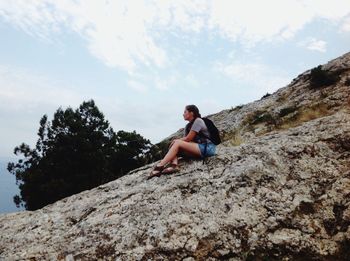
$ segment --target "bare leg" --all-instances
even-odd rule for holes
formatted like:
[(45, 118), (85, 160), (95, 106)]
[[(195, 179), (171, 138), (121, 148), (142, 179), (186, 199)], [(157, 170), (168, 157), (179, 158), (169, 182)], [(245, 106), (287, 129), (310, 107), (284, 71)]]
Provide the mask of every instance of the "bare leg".
[(166, 164), (170, 161), (174, 159), (176, 156), (179, 149), (178, 146), (174, 146), (175, 144), (169, 149), (169, 150), (165, 156), (160, 162), (158, 165), (164, 166)]
[(190, 142), (186, 142), (181, 140), (177, 140), (171, 147), (168, 152), (158, 165), (164, 166), (167, 163), (177, 158), (177, 155), (180, 149), (185, 151), (191, 154), (191, 155), (200, 157), (201, 155), (199, 148), (197, 143)]
[(178, 157), (176, 154), (175, 158), (170, 162), (177, 165), (178, 163)]
[[(179, 157), (183, 157), (181, 158), (188, 156), (190, 157), (194, 155), (190, 153), (185, 151), (186, 150), (181, 149), (183, 150), (180, 150), (178, 154), (176, 156), (171, 162), (172, 163), (178, 165), (178, 161)], [(189, 141), (193, 143), (195, 142), (191, 141)]]
[(178, 165), (178, 153), (173, 160), (172, 159), (171, 163), (174, 164)]

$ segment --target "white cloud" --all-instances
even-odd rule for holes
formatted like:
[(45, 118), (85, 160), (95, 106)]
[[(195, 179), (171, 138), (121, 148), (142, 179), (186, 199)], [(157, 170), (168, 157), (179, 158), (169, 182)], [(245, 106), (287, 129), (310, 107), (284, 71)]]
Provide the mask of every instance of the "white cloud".
[(103, 61), (106, 65), (114, 67), (121, 67), (131, 73), (135, 68), (137, 60), (146, 65), (154, 65), (160, 67), (164, 66), (167, 60), (165, 51), (156, 45), (155, 41), (148, 32), (147, 24), (152, 22), (154, 15), (144, 2), (140, 1), (72, 1), (64, 0), (60, 1), (46, 0), (38, 1), (2, 1), (0, 4), (1, 15), (8, 21), (14, 24), (28, 33), (43, 38), (51, 38), (53, 32), (61, 32), (61, 26), (69, 28), (80, 35), (87, 40), (88, 48), (92, 54)]
[(213, 29), (217, 29), (220, 34), (234, 41), (241, 39), (243, 44), (249, 47), (260, 41), (266, 41), (275, 40), (279, 38), (290, 38), (299, 30), (303, 27), (303, 25), (312, 19), (312, 15), (300, 2), (292, 1), (282, 1), (274, 0), (258, 1), (248, 0), (246, 1), (216, 1), (211, 10), (209, 22), (209, 28)]
[[(308, 23), (317, 18), (327, 19), (333, 23), (339, 23), (350, 12), (350, 1), (346, 0), (327, 1), (323, 0), (267, 0), (263, 1), (249, 0), (245, 1), (201, 0), (188, 1), (184, 0), (172, 1), (141, 1), (136, 0), (122, 1), (106, 1), (92, 0), (88, 1), (52, 0), (0, 1), (0, 15), (3, 19), (20, 28), (27, 33), (48, 41), (67, 28), (80, 35), (87, 43), (87, 47), (91, 54), (103, 61), (106, 65), (123, 69), (132, 74), (141, 65), (159, 68), (171, 66), (173, 61), (172, 54), (162, 46), (166, 33), (170, 32), (178, 37), (186, 39), (188, 33), (193, 40), (197, 33), (208, 30), (212, 38), (217, 34), (232, 41), (240, 41), (245, 47), (251, 47), (262, 41), (282, 41), (291, 38)], [(346, 22), (342, 24), (343, 31), (348, 31), (350, 23)]]
[(278, 89), (288, 84), (291, 80), (288, 76), (282, 76), (287, 74), (279, 70), (274, 69), (264, 64), (260, 63), (246, 63), (236, 62), (228, 64), (224, 64), (219, 62), (214, 65), (214, 70), (218, 71), (228, 77), (236, 81), (244, 83), (249, 86), (250, 86), (252, 90), (261, 93), (265, 93), (267, 92), (272, 93)]
[(306, 47), (307, 49), (322, 52), (326, 52), (326, 47), (327, 43), (326, 42), (322, 40), (318, 40), (314, 38), (309, 38), (305, 40), (298, 43), (299, 46)]
[(249, 0), (245, 1), (215, 1), (215, 5), (212, 6), (209, 22), (210, 29), (218, 29), (219, 33), (233, 40), (242, 39), (245, 44), (249, 47), (261, 41), (282, 40), (288, 39), (292, 37), (308, 23), (317, 18), (324, 18), (336, 22), (346, 15), (350, 13), (350, 1), (341, 0), (332, 2), (315, 0), (303, 1), (287, 0), (283, 1), (275, 0), (268, 0), (262, 1)]

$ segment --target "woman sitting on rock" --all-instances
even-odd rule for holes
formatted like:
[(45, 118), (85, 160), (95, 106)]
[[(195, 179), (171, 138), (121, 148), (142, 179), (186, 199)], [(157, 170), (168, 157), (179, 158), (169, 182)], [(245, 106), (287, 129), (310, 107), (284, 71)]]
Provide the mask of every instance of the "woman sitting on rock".
[[(215, 155), (216, 148), (215, 144), (211, 142), (210, 138), (210, 134), (208, 129), (203, 119), (202, 120), (198, 108), (194, 105), (186, 105), (183, 115), (184, 119), (190, 122), (185, 127), (184, 133), (184, 137), (179, 139), (173, 139), (169, 147), (169, 150), (163, 159), (153, 168), (149, 178), (162, 174), (166, 174), (173, 173), (179, 171), (178, 164), (178, 156), (179, 154), (188, 156), (196, 158), (202, 158), (211, 156)], [(170, 165), (166, 165), (169, 161)]]

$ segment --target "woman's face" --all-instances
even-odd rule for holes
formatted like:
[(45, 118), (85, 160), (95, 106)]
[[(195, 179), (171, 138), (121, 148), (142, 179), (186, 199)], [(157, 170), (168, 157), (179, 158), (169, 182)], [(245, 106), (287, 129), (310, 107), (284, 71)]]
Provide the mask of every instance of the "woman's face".
[(183, 114), (184, 120), (191, 120), (193, 117), (193, 112), (190, 112), (186, 109), (185, 109)]

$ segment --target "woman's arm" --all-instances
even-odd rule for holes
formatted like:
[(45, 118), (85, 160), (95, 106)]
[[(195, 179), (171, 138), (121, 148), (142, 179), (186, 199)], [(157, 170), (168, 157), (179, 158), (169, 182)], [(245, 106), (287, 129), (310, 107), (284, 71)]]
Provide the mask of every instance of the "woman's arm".
[[(188, 142), (193, 140), (197, 133), (195, 131), (191, 130), (186, 137), (181, 138), (178, 140), (188, 141)], [(169, 148), (172, 146), (176, 139), (172, 140), (169, 146)]]
[(193, 130), (190, 130), (188, 134), (186, 134), (188, 135), (179, 139), (176, 139), (172, 140), (169, 146), (169, 148), (173, 145), (176, 140), (182, 140), (188, 142), (192, 141), (192, 139), (193, 141), (195, 137), (197, 133), (197, 132)]
[(186, 137), (181, 138), (181, 140), (188, 141), (186, 142), (192, 141), (195, 137), (197, 133), (198, 132), (196, 132), (192, 130), (190, 130), (190, 131)]

